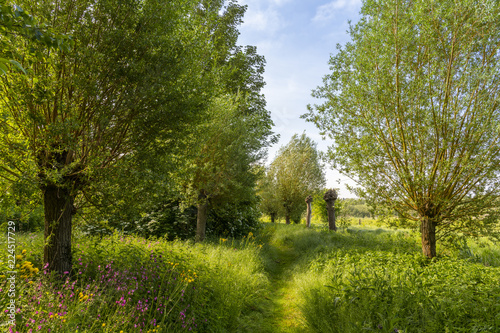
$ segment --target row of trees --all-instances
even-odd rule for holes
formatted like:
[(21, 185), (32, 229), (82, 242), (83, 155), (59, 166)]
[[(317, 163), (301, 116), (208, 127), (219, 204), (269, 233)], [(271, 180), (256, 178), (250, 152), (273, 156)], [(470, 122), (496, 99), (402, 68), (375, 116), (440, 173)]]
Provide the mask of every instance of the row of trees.
[(27, 10), (40, 29), (35, 31), (47, 32), (41, 42), (36, 42), (22, 24), (2, 24), (1, 58), (11, 59), (11, 64), (19, 64), (19, 70), (5, 70), (0, 82), (0, 183), (3, 207), (44, 205), (45, 233), (44, 261), (50, 270), (59, 272), (72, 271), (71, 234), (74, 214), (85, 220), (108, 220), (118, 228), (126, 228), (125, 221), (136, 220), (150, 214), (197, 206), (197, 239), (204, 239), (209, 203), (214, 210), (230, 202), (251, 211), (256, 205), (255, 183), (258, 176), (257, 166), (263, 155), (264, 148), (276, 140), (271, 131), (272, 123), (262, 95), (264, 60), (254, 48), (237, 46), (238, 29), (246, 8), (233, 1), (213, 0), (178, 0), (165, 2), (158, 0), (40, 1), (20, 0), (15, 7), (3, 3), (2, 12)]

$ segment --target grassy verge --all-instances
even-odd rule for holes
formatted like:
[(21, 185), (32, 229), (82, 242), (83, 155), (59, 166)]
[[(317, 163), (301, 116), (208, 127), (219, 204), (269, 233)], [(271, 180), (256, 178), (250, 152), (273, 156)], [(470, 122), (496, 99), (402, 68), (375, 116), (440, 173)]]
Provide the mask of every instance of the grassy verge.
[[(250, 234), (242, 240), (215, 239), (199, 245), (189, 241), (173, 241), (116, 235), (102, 238), (76, 238), (74, 242), (74, 268), (62, 282), (48, 275), (41, 266), (43, 242), (41, 234), (18, 235), (17, 239), (16, 332), (270, 332), (426, 332), (500, 332), (500, 247), (486, 240), (471, 242), (461, 251), (448, 251), (431, 262), (422, 257), (418, 235), (407, 231), (391, 231), (369, 226), (356, 226), (336, 232), (329, 232), (320, 226), (307, 229), (302, 225), (267, 224), (257, 236)], [(8, 287), (6, 278), (0, 280), (0, 307), (5, 310)], [(7, 271), (7, 250), (0, 253), (0, 272)]]

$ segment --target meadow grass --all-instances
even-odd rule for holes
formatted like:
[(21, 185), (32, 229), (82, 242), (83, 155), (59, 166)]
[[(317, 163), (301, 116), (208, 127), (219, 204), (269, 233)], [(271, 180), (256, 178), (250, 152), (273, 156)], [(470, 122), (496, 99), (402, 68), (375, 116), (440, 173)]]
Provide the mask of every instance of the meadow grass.
[[(452, 251), (442, 251), (432, 262), (421, 255), (419, 235), (407, 230), (401, 231), (387, 230), (368, 223), (330, 232), (321, 224), (308, 229), (303, 225), (292, 225), (264, 223), (257, 235), (250, 234), (242, 239), (209, 239), (201, 244), (190, 241), (169, 241), (116, 234), (102, 238), (75, 235), (73, 253), (74, 269), (61, 280), (49, 275), (42, 266), (43, 240), (42, 234), (24, 234), (17, 237), (18, 278), (16, 288), (18, 303), (15, 332), (270, 332), (496, 332), (500, 332), (500, 246), (486, 239), (468, 242), (466, 247)], [(1, 308), (5, 308), (7, 282), (3, 278), (0, 282)], [(0, 253), (0, 272), (6, 270), (6, 250)]]
[[(188, 241), (169, 242), (161, 239), (147, 239), (116, 234), (112, 236), (100, 238), (79, 238), (74, 241), (74, 270), (62, 281), (48, 275), (40, 265), (43, 242), (41, 234), (31, 234), (18, 238), (18, 247), (25, 253), (18, 255), (19, 270), (23, 270), (23, 275), (18, 281), (18, 314), (15, 332), (181, 332), (185, 331), (212, 332), (237, 331), (241, 313), (263, 290), (267, 290), (267, 279), (258, 255), (260, 248), (253, 237), (240, 241), (219, 240), (198, 244)], [(5, 282), (0, 288), (5, 292)], [(24, 272), (24, 266), (29, 267), (28, 271)], [(5, 257), (0, 259), (5, 264)]]

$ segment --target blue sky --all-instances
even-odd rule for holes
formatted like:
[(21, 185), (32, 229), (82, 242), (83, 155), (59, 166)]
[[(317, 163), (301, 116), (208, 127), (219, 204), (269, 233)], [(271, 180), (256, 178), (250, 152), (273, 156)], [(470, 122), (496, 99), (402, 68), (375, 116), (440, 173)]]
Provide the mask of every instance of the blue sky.
[[(328, 63), (331, 54), (336, 52), (336, 44), (342, 45), (349, 41), (348, 28), (348, 21), (355, 23), (359, 18), (362, 0), (239, 0), (239, 3), (249, 5), (242, 24), (238, 44), (257, 46), (258, 53), (265, 56), (267, 62), (264, 77), (266, 84), (263, 92), (266, 97), (267, 107), (271, 112), (275, 126), (274, 131), (280, 134), (280, 141), (269, 150), (268, 162), (272, 161), (280, 147), (286, 144), (295, 133), (301, 134), (305, 131), (308, 136), (318, 143), (318, 150), (325, 151), (331, 142), (322, 140), (318, 128), (299, 117), (307, 111), (307, 105), (322, 102), (311, 97), (311, 91), (321, 84), (323, 76), (329, 72)], [(354, 183), (326, 165), (325, 169), (328, 188), (340, 188), (340, 197), (355, 197), (343, 186), (347, 182)]]

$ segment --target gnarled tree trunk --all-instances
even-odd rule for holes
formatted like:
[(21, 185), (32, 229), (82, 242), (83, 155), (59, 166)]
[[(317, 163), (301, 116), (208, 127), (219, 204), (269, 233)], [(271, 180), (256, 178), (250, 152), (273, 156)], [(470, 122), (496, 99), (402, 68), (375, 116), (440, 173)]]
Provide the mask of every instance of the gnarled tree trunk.
[(306, 222), (307, 229), (308, 228), (310, 228), (311, 220), (311, 214), (312, 216), (311, 208), (311, 204), (313, 200), (312, 196), (310, 194), (305, 200), (305, 201), (307, 205)]
[(335, 190), (333, 189), (329, 189), (324, 195), (324, 199), (326, 203), (327, 207), (329, 230), (337, 231), (335, 230), (337, 230), (335, 222), (335, 218), (334, 203), (338, 196)]
[(436, 256), (436, 225), (434, 221), (429, 216), (425, 216), (421, 218), (421, 224), (420, 226), (421, 232), (422, 250), (424, 255), (429, 258), (432, 258)]
[(44, 264), (48, 264), (48, 271), (54, 271), (62, 275), (70, 273), (72, 268), (71, 237), (72, 225), (72, 217), (74, 210), (74, 198), (71, 194), (69, 189), (64, 187), (59, 187), (55, 185), (47, 185), (43, 187), (45, 225), (44, 236), (45, 240), (44, 253)]

